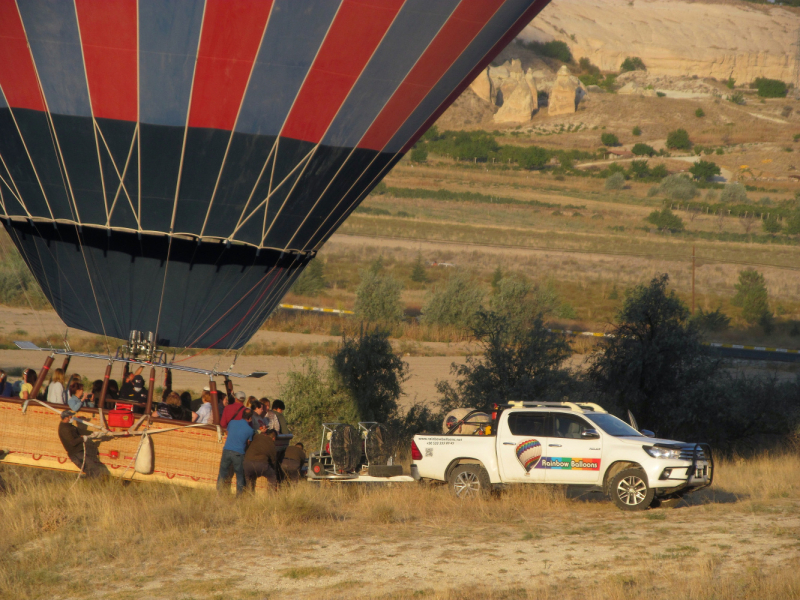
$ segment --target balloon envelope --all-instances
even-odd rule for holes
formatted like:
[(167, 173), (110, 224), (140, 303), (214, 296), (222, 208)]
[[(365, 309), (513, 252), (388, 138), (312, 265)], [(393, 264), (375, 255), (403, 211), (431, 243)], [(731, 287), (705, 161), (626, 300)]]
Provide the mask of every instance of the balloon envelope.
[(125, 339), (131, 330), (156, 331), (160, 345), (239, 348), (252, 336), (318, 249), (425, 130), (507, 43), (547, 4), (548, 0), (25, 0), (0, 0), (0, 199), (5, 226), (57, 313), (71, 327)]

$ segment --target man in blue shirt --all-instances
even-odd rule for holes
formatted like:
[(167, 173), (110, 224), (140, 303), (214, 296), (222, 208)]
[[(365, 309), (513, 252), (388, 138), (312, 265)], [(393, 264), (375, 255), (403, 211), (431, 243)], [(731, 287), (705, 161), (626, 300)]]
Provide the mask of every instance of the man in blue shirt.
[(252, 415), (250, 409), (245, 409), (240, 420), (231, 421), (228, 425), (226, 442), (223, 448), (216, 489), (221, 490), (225, 485), (225, 481), (230, 468), (232, 467), (236, 476), (236, 483), (237, 495), (241, 494), (245, 488), (244, 456), (247, 446), (253, 438), (254, 433), (250, 423)]

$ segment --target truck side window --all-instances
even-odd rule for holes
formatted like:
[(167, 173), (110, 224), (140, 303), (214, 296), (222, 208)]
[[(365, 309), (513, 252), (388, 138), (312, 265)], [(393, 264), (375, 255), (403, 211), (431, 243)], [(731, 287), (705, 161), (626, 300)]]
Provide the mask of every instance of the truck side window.
[(545, 435), (545, 426), (547, 415), (543, 413), (516, 412), (509, 415), (508, 422), (509, 428), (512, 435), (525, 436), (541, 436)]
[(581, 439), (582, 431), (593, 428), (586, 421), (578, 417), (571, 415), (559, 413), (552, 413), (553, 421), (553, 437), (573, 439)]

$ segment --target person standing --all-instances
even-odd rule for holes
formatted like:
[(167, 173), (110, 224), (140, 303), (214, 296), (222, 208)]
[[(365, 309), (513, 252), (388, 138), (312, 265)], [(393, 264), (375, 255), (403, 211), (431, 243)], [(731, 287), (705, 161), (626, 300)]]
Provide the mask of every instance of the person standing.
[(254, 433), (253, 439), (246, 451), (244, 459), (244, 467), (245, 477), (251, 490), (254, 490), (258, 477), (262, 476), (266, 478), (270, 488), (277, 489), (277, 481), (275, 468), (277, 459), (277, 454), (274, 442), (274, 432), (267, 432), (267, 425), (262, 422), (258, 431)]
[(53, 404), (66, 404), (64, 383), (65, 377), (64, 371), (60, 368), (56, 368), (53, 372), (51, 377), (51, 381), (48, 387), (47, 394), (47, 402)]
[(231, 421), (243, 419), (242, 415), (246, 409), (244, 402), (247, 396), (241, 391), (237, 391), (234, 395), (234, 402), (229, 404), (226, 406), (220, 419), (220, 425), (223, 429), (227, 429)]
[(82, 435), (76, 426), (70, 422), (76, 413), (69, 410), (65, 410), (60, 413), (61, 418), (59, 423), (58, 432), (59, 438), (70, 460), (90, 478), (96, 477), (101, 475), (106, 471), (105, 467), (92, 456), (87, 453), (85, 445), (92, 436), (86, 435)]
[(280, 423), (278, 419), (277, 415), (274, 411), (270, 409), (270, 401), (267, 397), (263, 397), (260, 401), (264, 408), (263, 417), (267, 420), (268, 424), (268, 430), (272, 430), (280, 433)]
[(284, 457), (281, 463), (281, 467), (286, 477), (293, 482), (298, 482), (300, 478), (300, 471), (306, 460), (306, 455), (304, 451), (304, 447), (302, 443), (298, 443), (295, 445), (291, 445), (287, 447), (284, 453)]
[(290, 432), (285, 417), (283, 413), (285, 409), (285, 405), (283, 401), (277, 398), (272, 404), (272, 409), (279, 423), (279, 428), (278, 432), (282, 434), (289, 434)]
[(223, 448), (217, 482), (217, 490), (221, 492), (227, 478), (229, 469), (232, 467), (236, 477), (236, 487), (237, 495), (241, 494), (245, 488), (244, 456), (248, 445), (253, 438), (253, 431), (250, 424), (251, 414), (250, 409), (244, 409), (240, 419), (230, 421), (227, 430), (227, 439)]

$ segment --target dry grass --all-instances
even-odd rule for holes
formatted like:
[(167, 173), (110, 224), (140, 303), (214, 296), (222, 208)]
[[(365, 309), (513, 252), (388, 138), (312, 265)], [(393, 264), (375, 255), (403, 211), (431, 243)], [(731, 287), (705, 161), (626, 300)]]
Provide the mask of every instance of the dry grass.
[[(151, 597), (303, 597), (338, 597), (346, 587), (351, 597), (500, 598), (800, 598), (797, 562), (800, 527), (800, 458), (796, 453), (720, 461), (713, 488), (690, 497), (689, 506), (627, 515), (593, 495), (577, 496), (560, 487), (528, 486), (512, 488), (498, 498), (464, 502), (454, 499), (444, 487), (408, 484), (387, 488), (346, 485), (298, 485), (272, 494), (240, 498), (164, 485), (121, 485), (118, 481), (73, 483), (72, 476), (10, 467), (2, 473), (7, 491), (0, 498), (0, 597), (25, 599), (99, 596), (117, 598), (139, 597), (146, 585)], [(253, 557), (266, 555), (272, 578), (247, 577)], [(367, 588), (364, 570), (375, 562), (385, 577)], [(538, 557), (528, 568), (518, 559), (528, 546)], [(467, 588), (457, 583), (465, 568), (486, 570), (465, 578)], [(462, 547), (455, 555), (444, 549)], [(749, 567), (736, 568), (743, 560)]]

